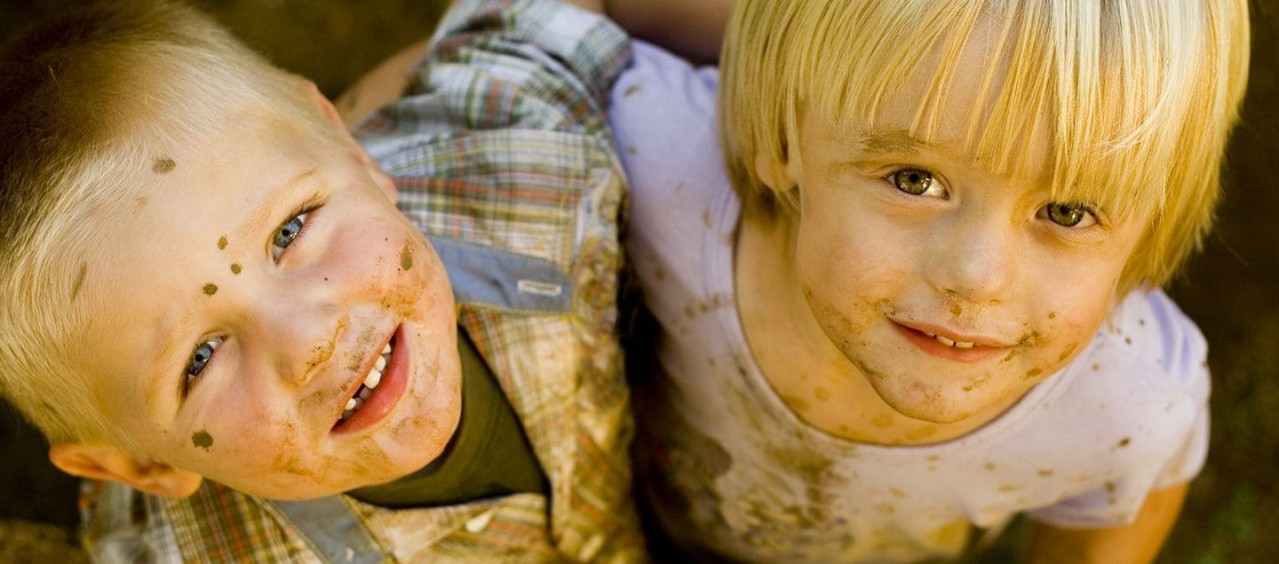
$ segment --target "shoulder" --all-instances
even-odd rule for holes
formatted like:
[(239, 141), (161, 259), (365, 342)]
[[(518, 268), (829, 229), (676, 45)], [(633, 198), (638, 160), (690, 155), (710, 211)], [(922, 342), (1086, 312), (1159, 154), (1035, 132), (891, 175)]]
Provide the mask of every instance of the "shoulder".
[(408, 134), (446, 135), (468, 131), (499, 129), (551, 130), (607, 136), (604, 115), (608, 90), (631, 55), (626, 35), (606, 18), (563, 3), (545, 0), (462, 0), (446, 14), (424, 57), (411, 74), (405, 96), (359, 125), (360, 134), (370, 143), (386, 138), (401, 140)]
[(1132, 379), (1134, 385), (1151, 386), (1184, 390), (1189, 393), (1206, 394), (1206, 389), (1198, 390), (1207, 384), (1207, 342), (1197, 327), (1162, 290), (1143, 291), (1138, 289), (1122, 299), (1096, 337), (1100, 350), (1091, 359), (1099, 364), (1097, 371), (1115, 378)]

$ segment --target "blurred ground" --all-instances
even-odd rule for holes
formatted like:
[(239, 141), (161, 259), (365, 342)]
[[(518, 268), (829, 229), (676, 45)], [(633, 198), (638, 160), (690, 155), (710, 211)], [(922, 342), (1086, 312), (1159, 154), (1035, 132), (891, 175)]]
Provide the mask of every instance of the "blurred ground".
[[(1274, 216), (1279, 210), (1279, 146), (1279, 0), (1252, 0), (1254, 33), (1251, 81), (1243, 121), (1232, 142), (1225, 194), (1217, 230), (1171, 290), (1185, 311), (1200, 324), (1212, 347), (1210, 362), (1214, 375), (1212, 444), (1207, 467), (1192, 487), (1185, 511), (1159, 561), (1166, 563), (1230, 563), (1279, 562), (1279, 438), (1279, 270), (1279, 233)], [(443, 0), (202, 0), (193, 2), (211, 13), (279, 65), (315, 80), (324, 93), (334, 96), (357, 76), (393, 51), (429, 33)], [(14, 415), (0, 406), (0, 562), (81, 562), (68, 534), (76, 522), (75, 483), (48, 466), (42, 441)], [(1, 0), (0, 5), (0, 40), (6, 39), (31, 20), (79, 1), (75, 0)], [(1017, 552), (1018, 530), (984, 559), (1003, 562)]]

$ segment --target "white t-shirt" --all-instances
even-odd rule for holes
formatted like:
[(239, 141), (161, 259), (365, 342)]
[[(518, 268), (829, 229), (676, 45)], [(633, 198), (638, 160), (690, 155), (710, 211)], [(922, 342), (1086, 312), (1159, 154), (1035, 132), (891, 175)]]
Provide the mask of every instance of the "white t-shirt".
[(722, 165), (715, 124), (716, 70), (694, 67), (652, 46), (637, 43), (633, 65), (617, 82), (610, 116), (633, 191), (627, 243), (647, 304), (660, 326), (653, 372), (634, 375), (640, 432), (637, 452), (641, 487), (668, 535), (685, 547), (753, 561), (891, 561), (960, 554), (969, 544), (973, 526), (995, 534), (1019, 511), (1057, 525), (1110, 526), (1132, 520), (1149, 491), (1187, 481), (1197, 474), (1206, 456), (1209, 382), (1205, 342), (1197, 329), (1161, 291), (1128, 295), (1077, 359), (1038, 386), (998, 419), (963, 437), (935, 445), (890, 447), (857, 443), (832, 436), (804, 423), (783, 403), (760, 372), (747, 347), (735, 305), (732, 250), (740, 209)]

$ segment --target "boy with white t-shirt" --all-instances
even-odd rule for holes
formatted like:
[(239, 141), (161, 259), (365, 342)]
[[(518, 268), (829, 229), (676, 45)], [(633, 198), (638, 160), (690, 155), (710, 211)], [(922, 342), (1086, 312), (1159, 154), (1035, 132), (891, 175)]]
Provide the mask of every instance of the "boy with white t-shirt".
[(951, 1), (922, 3), (743, 0), (730, 25), (721, 76), (644, 45), (614, 88), (613, 124), (633, 191), (628, 243), (647, 306), (658, 323), (653, 366), (634, 375), (639, 412), (638, 474), (655, 518), (675, 544), (692, 555), (758, 561), (898, 561), (960, 556), (1024, 512), (1039, 524), (1031, 556), (1106, 561), (1148, 560), (1157, 553), (1206, 454), (1208, 378), (1205, 343), (1194, 325), (1159, 290), (1209, 228), (1223, 149), (1246, 83), (1248, 23), (1245, 3), (1134, 1), (1093, 14), (1083, 5)]

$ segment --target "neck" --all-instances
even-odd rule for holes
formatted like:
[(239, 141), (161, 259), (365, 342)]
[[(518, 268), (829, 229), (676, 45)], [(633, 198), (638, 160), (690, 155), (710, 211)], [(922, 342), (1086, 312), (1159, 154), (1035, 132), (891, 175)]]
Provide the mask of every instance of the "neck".
[(797, 227), (795, 218), (783, 212), (777, 213), (747, 202), (743, 207), (735, 249), (734, 272), (738, 308), (747, 345), (766, 380), (789, 408), (804, 422), (827, 433), (857, 442), (888, 445), (913, 445), (934, 443), (953, 439), (973, 431), (1003, 413), (1018, 398), (1014, 398), (957, 422), (937, 423), (906, 417), (885, 403), (865, 376), (830, 340), (816, 320), (804, 296), (803, 285), (797, 276), (795, 257)]

